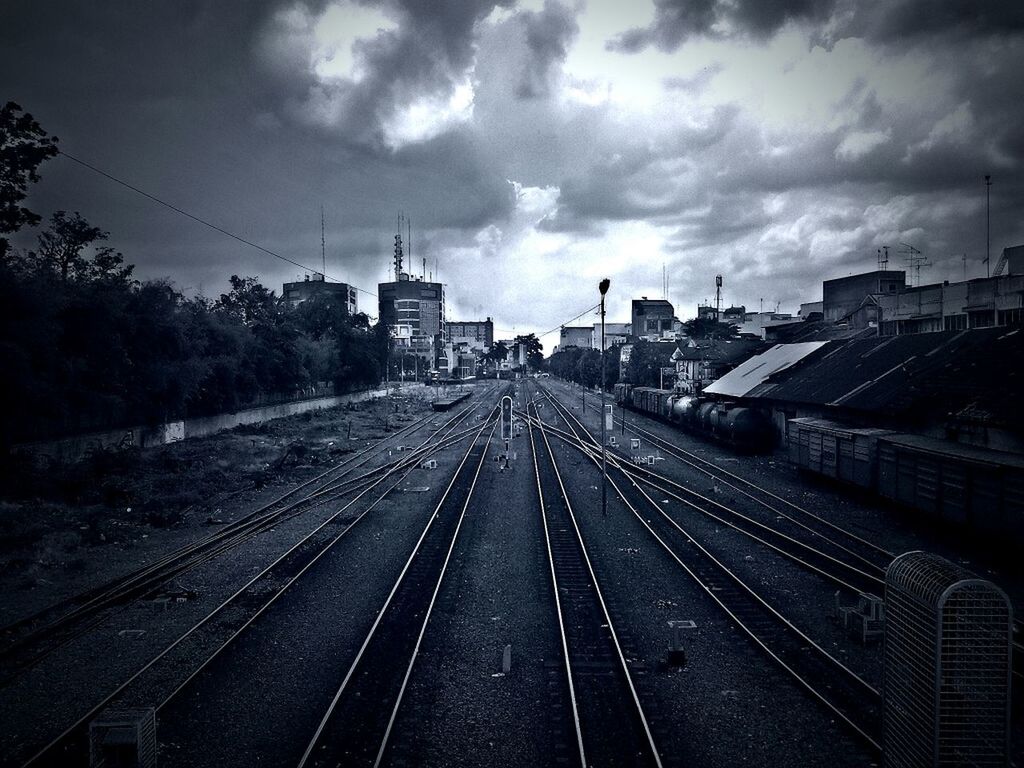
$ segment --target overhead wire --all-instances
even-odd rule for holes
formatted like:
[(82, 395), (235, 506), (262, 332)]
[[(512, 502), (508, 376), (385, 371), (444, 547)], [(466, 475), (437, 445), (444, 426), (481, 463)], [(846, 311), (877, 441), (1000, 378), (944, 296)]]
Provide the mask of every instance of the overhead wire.
[[(240, 236), (192, 213), (170, 203), (140, 188), (62, 150), (58, 150), (58, 154), (77, 164), (98, 174), (152, 201), (211, 229), (273, 257), (311, 272), (320, 273), (315, 269), (275, 252), (265, 247)], [(377, 295), (353, 285), (356, 290), (377, 299)], [(324, 273), (324, 280), (330, 279), (335, 282), (346, 282)]]
[[(201, 217), (156, 196), (63, 150), (58, 149), (58, 154), (83, 167), (154, 202), (215, 231), (277, 259), (311, 272), (317, 272), (316, 269), (273, 251), (259, 244), (238, 235)], [(537, 335), (538, 339), (560, 330), (564, 326), (599, 308), (599, 303), (582, 311), (548, 331)], [(376, 299), (378, 295), (352, 285), (358, 291)], [(322, 272), (325, 280), (329, 279), (338, 282), (346, 282)]]

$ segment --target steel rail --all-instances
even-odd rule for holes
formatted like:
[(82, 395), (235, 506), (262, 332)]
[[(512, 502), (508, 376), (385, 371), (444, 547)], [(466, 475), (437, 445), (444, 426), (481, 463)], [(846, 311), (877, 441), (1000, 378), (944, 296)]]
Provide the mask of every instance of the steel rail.
[[(848, 713), (822, 692), (790, 663), (749, 625), (751, 620), (744, 620), (720, 597), (719, 592), (689, 565), (628, 499), (618, 483), (609, 477), (610, 483), (620, 499), (676, 563), (686, 571), (702, 589), (730, 618), (744, 632), (774, 661), (814, 698), (844, 722), (848, 727), (877, 751), (881, 750), (878, 740), (873, 736)], [(873, 700), (880, 702), (880, 692), (830, 654), (774, 608), (669, 515), (630, 476), (627, 469), (616, 461), (613, 465), (667, 522), (703, 555), (704, 561), (709, 563), (743, 594), (747, 595), (761, 611), (783, 629), (783, 638), (788, 633), (795, 635), (801, 648), (793, 654), (796, 659), (802, 658), (806, 647), (812, 648), (825, 666), (842, 672), (844, 678)], [(575, 446), (597, 465), (587, 443), (577, 435)]]
[[(365, 489), (357, 496), (297, 542), (242, 586), (135, 672), (102, 700), (29, 758), (23, 765), (37, 765), (49, 753), (71, 738), (99, 713), (117, 699), (133, 684), (186, 640), (201, 629), (237, 600), (281, 563), (311, 540), (317, 533), (341, 517), (364, 495), (394, 474), (404, 469), (413, 471), (426, 455), (431, 455), (465, 439), (475, 430), (471, 429), (453, 435), (449, 434), (441, 443), (424, 448), (421, 452), (413, 451), (372, 486)], [(340, 534), (315, 556), (313, 560), (274, 594), (270, 601), (274, 601), (347, 532), (392, 490), (392, 486), (366, 510), (342, 530)], [(160, 706), (172, 698), (231, 641), (268, 607), (269, 603), (260, 608), (249, 620), (222, 645), (216, 649), (186, 681), (176, 687)], [(62, 758), (55, 765), (63, 765)]]
[[(731, 488), (738, 493), (763, 506), (771, 512), (785, 518), (806, 529), (814, 535), (830, 541), (836, 546), (846, 550), (852, 556), (862, 561), (869, 566), (884, 572), (886, 566), (896, 555), (882, 547), (760, 486), (755, 483), (673, 443), (633, 423), (625, 422), (624, 428), (636, 434), (645, 436), (679, 461)], [(738, 486), (738, 482), (788, 507), (806, 518), (830, 528), (839, 534), (868, 548), (886, 559), (886, 565), (880, 565), (839, 543), (833, 541), (820, 531), (816, 531), (806, 523), (786, 513)], [(620, 415), (617, 420), (621, 425), (624, 418)]]
[[(371, 460), (381, 444), (404, 434), (413, 434), (424, 426), (433, 415), (428, 415), (396, 433), (376, 442), (345, 463), (331, 468), (232, 524), (230, 530), (222, 529), (212, 535), (180, 548), (137, 570), (63, 603), (69, 604), (89, 596), (73, 610), (15, 640), (0, 651), (0, 659), (9, 659), (15, 653), (47, 640), (51, 642), (47, 648), (35, 651), (29, 659), (20, 661), (16, 667), (6, 670), (5, 684), (67, 643), (87, 632), (105, 619), (101, 616), (83, 626), (76, 624), (124, 601), (141, 596), (161, 584), (221, 555), (286, 520), (373, 484), (374, 478), (404, 459), (377, 468), (350, 480), (346, 488), (326, 497), (322, 488), (282, 508), (267, 512), (281, 501), (342, 468), (349, 467), (343, 474), (347, 474)], [(454, 415), (416, 447), (421, 448), (447, 428), (446, 436), (478, 406), (473, 405)], [(316, 502), (308, 508), (302, 507), (312, 500)], [(351, 466), (360, 457), (361, 461)]]
[[(662, 763), (659, 751), (654, 739), (647, 716), (641, 703), (618, 636), (590, 558), (559, 468), (546, 433), (546, 426), (538, 415), (536, 425), (546, 450), (565, 510), (575, 536), (574, 540), (579, 546), (579, 553), (584, 564), (605, 626), (597, 629), (606, 629), (615, 652), (616, 665), (620, 672), (629, 694), (630, 711), (641, 727), (643, 738), (642, 746), (647, 750), (647, 760), (660, 768)], [(539, 467), (536, 462), (536, 445), (532, 432), (534, 424), (527, 422), (531, 433), (531, 445), (534, 449), (535, 467), (538, 471), (538, 488), (540, 484)], [(553, 578), (556, 567), (552, 551), (549, 545), (549, 555)], [(550, 541), (546, 514), (544, 518), (546, 538)], [(580, 746), (584, 766), (593, 764), (586, 762), (581, 741)], [(571, 677), (572, 666), (567, 657), (568, 671)], [(567, 643), (564, 648), (572, 649)]]
[[(298, 763), (299, 768), (314, 764), (319, 756), (314, 754), (322, 745), (322, 739), (334, 720), (335, 714), (349, 686), (367, 653), (394, 600), (422, 549), (452, 491), (480, 438), (488, 426), (486, 421), (479, 429), (452, 476), (450, 481), (410, 554), (347, 671), (311, 738)], [(432, 606), (441, 582), (465, 512), (465, 505), (461, 513), (430, 604)], [(378, 747), (375, 766), (385, 749), (396, 710), (392, 710), (384, 737)], [(472, 495), (487, 449), (485, 445), (467, 496), (467, 504)], [(408, 667), (402, 686), (403, 693), (410, 671)], [(425, 624), (415, 646), (417, 652)], [(496, 421), (491, 427), (491, 436), (497, 425)], [(416, 660), (414, 652), (410, 665)]]
[[(552, 589), (559, 629), (560, 642), (570, 700), (580, 768), (588, 766), (583, 740), (578, 703), (572, 673), (568, 642), (557, 577), (540, 474), (532, 422), (527, 420), (528, 428), (540, 510), (542, 519), (549, 570), (552, 584)], [(527, 402), (527, 410), (532, 402)]]
[[(794, 538), (721, 503), (707, 497), (643, 466), (635, 466), (623, 459), (627, 472), (651, 487), (710, 518), (740, 533), (841, 587), (857, 594), (863, 591), (864, 587), (853, 583), (822, 565), (817, 565), (807, 560), (807, 555), (801, 556), (781, 545), (773, 543), (731, 520), (721, 516), (680, 495), (676, 490), (689, 495), (720, 510), (730, 516), (762, 530), (769, 535), (805, 551), (809, 554), (837, 565), (874, 586), (884, 583), (877, 580), (873, 575), (862, 571), (804, 542)], [(579, 437), (553, 427), (549, 427), (557, 438), (574, 443)], [(587, 446), (586, 450), (595, 458), (600, 455), (596, 446)], [(611, 454), (618, 461), (621, 457), (616, 453)]]

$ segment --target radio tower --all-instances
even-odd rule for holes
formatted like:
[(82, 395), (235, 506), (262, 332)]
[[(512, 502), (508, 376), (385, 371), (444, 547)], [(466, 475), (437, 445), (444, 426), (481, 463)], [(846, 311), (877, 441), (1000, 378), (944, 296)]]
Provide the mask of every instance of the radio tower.
[(719, 322), (720, 318), (721, 298), (721, 291), (723, 284), (723, 278), (720, 274), (715, 277), (716, 286), (715, 321)]

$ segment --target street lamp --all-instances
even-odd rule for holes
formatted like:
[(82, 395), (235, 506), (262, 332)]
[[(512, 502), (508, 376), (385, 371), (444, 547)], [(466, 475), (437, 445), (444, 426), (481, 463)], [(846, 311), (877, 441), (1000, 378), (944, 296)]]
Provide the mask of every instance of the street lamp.
[(601, 444), (602, 456), (602, 515), (607, 516), (607, 495), (606, 434), (605, 398), (606, 378), (605, 339), (605, 296), (610, 285), (610, 280), (606, 278), (599, 283), (599, 289), (601, 298), (600, 303), (601, 327)]

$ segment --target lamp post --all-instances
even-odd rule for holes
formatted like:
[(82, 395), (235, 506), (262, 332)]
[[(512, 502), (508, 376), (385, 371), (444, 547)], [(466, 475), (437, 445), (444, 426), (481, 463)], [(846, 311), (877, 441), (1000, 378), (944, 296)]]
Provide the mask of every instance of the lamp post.
[(605, 393), (606, 372), (605, 349), (605, 295), (610, 285), (610, 280), (606, 278), (599, 283), (599, 289), (601, 298), (600, 303), (601, 327), (601, 442), (602, 458), (602, 515), (607, 516), (607, 495), (606, 434)]

